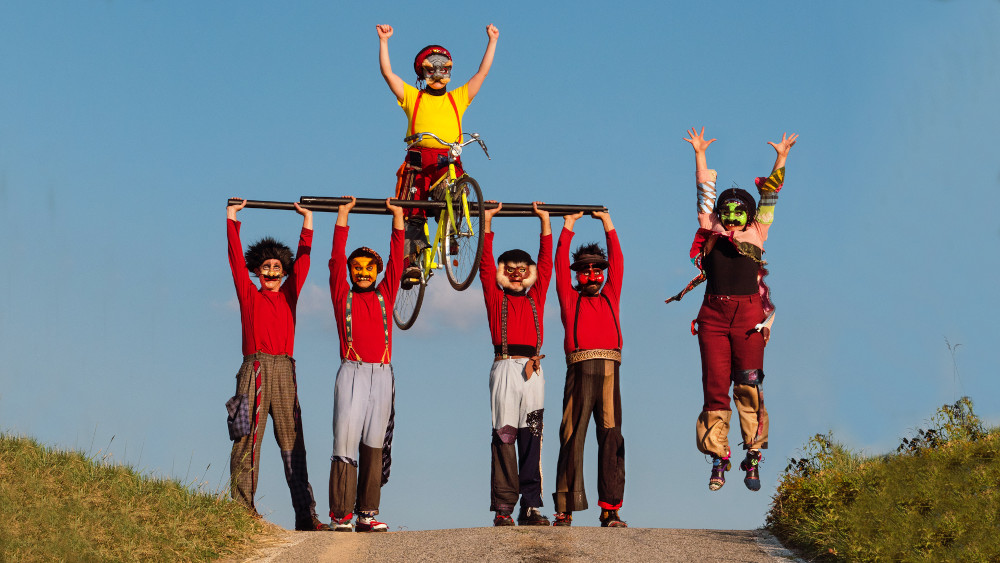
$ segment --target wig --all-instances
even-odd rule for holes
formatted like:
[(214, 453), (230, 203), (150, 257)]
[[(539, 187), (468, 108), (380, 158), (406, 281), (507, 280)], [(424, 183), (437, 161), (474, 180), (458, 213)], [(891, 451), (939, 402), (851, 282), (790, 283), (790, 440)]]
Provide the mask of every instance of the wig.
[(279, 260), (285, 275), (291, 271), (294, 258), (291, 249), (284, 244), (271, 237), (264, 237), (250, 246), (244, 254), (247, 269), (252, 272), (256, 272), (265, 261), (273, 259)]

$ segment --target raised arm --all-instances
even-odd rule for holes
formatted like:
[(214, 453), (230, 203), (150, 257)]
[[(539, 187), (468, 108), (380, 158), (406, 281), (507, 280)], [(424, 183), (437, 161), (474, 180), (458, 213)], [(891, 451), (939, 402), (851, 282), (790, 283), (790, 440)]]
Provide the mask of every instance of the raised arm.
[(344, 197), (348, 197), (352, 200), (348, 203), (341, 204), (338, 208), (338, 217), (336, 222), (336, 226), (344, 227), (348, 227), (348, 217), (350, 212), (356, 204), (356, 198), (353, 196), (342, 196)]
[(536, 201), (532, 203), (533, 212), (539, 217), (541, 224), (541, 236), (552, 235), (550, 216), (549, 212), (538, 207), (541, 204), (545, 204), (543, 202)]
[[(488, 43), (482, 60), (478, 70), (467, 83), (468, 98), (470, 102), (474, 99), (490, 70), (494, 56), (499, 32), (498, 28), (491, 23), (487, 26), (486, 30), (488, 37)], [(386, 52), (386, 60), (388, 59), (387, 50)]]
[(491, 233), (492, 231), (491, 225), (493, 217), (500, 211), (502, 207), (502, 203), (498, 202), (495, 200), (488, 200), (484, 203), (495, 203), (498, 205), (494, 208), (490, 209), (485, 209), (484, 216), (484, 233)]
[(777, 142), (768, 142), (776, 151), (777, 154), (775, 163), (772, 169), (772, 172), (784, 167), (790, 150), (797, 142), (798, 134), (794, 133), (789, 136), (785, 133), (783, 133), (781, 141)]
[(603, 228), (606, 233), (610, 232), (614, 230), (614, 226), (611, 220), (609, 212), (594, 211), (590, 214), (595, 218), (601, 220)]
[(306, 208), (301, 207), (298, 202), (293, 202), (293, 204), (297, 213), (303, 216), (303, 229), (313, 230), (313, 212)]
[(704, 137), (704, 126), (699, 133), (693, 126), (689, 132), (690, 138), (684, 138), (685, 141), (690, 143), (695, 151), (696, 161), (696, 171), (707, 170), (706, 152), (709, 145), (716, 141), (715, 137), (707, 141)]
[(790, 137), (784, 133), (780, 142), (768, 142), (777, 152), (776, 160), (769, 178), (759, 178), (755, 180), (759, 193), (759, 204), (755, 222), (762, 226), (763, 232), (773, 223), (775, 207), (778, 199), (778, 194), (783, 186), (786, 160), (791, 147), (795, 145), (798, 135), (793, 133)]
[(716, 172), (707, 168), (707, 161), (706, 154), (708, 146), (716, 140), (715, 138), (705, 140), (704, 135), (704, 126), (699, 133), (695, 127), (688, 132), (690, 138), (683, 139), (691, 144), (695, 152), (696, 162), (697, 208), (699, 224), (702, 228), (713, 228), (713, 212), (716, 196)]
[(244, 208), (246, 204), (246, 199), (239, 204), (227, 206), (227, 230), (228, 256), (238, 299), (241, 303), (256, 289), (250, 278), (250, 273), (246, 266), (243, 250), (239, 235), (240, 223), (237, 218), (237, 212)]
[(573, 214), (568, 214), (564, 216), (564, 229), (565, 229), (571, 232), (573, 231), (576, 220), (577, 220), (583, 216), (584, 212), (581, 211)]
[(388, 40), (393, 34), (393, 29), (391, 25), (385, 25), (381, 24), (376, 26), (377, 33), (379, 38), (379, 59), (380, 69), (383, 77), (392, 92), (400, 103), (404, 98), (404, 90), (405, 82), (397, 75), (392, 71), (391, 66), (388, 48)]

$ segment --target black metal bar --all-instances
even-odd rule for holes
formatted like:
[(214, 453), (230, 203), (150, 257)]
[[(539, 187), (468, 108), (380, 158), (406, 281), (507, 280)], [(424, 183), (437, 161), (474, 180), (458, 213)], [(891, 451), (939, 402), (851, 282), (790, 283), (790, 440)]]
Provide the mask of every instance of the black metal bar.
[[(246, 200), (246, 208), (253, 208), (283, 210), (294, 210), (294, 206), (292, 202), (285, 202), (258, 200)], [(339, 210), (339, 205), (324, 204), (318, 203), (310, 203), (306, 204), (300, 203), (300, 206), (315, 212), (331, 212), (335, 213)], [(392, 214), (385, 208), (384, 199), (379, 207), (371, 207), (367, 206), (354, 208), (351, 213), (368, 214)], [(242, 200), (238, 198), (229, 198), (227, 205), (234, 205), (239, 204)]]
[[(607, 212), (607, 207), (599, 205), (553, 204), (540, 204), (539, 208), (557, 216), (568, 215), (580, 212), (588, 213), (596, 211), (601, 212)], [(497, 216), (529, 216), (534, 215), (532, 203), (503, 203), (503, 207)], [(440, 210), (445, 206), (444, 202), (438, 201), (417, 201), (392, 199), (390, 203), (406, 208), (416, 208), (430, 210)], [(315, 196), (302, 196), (299, 204), (315, 204), (338, 205), (348, 202), (350, 198)], [(384, 200), (378, 199), (358, 198), (354, 210), (367, 206), (384, 208)], [(492, 209), (496, 207), (495, 203), (484, 202), (484, 209)], [(471, 210), (472, 214), (476, 214), (476, 210)]]
[[(341, 204), (348, 202), (350, 198), (342, 198), (311, 196), (302, 196), (299, 205), (315, 212), (337, 212)], [(562, 216), (581, 212), (588, 213), (596, 211), (606, 212), (608, 208), (598, 205), (540, 204), (540, 209), (547, 210), (551, 216)], [(358, 214), (392, 214), (385, 206), (385, 199), (358, 198), (352, 212)], [(503, 203), (502, 209), (497, 213), (497, 217), (534, 217), (532, 203)], [(391, 204), (406, 208), (416, 208), (428, 210), (441, 210), (446, 203), (439, 201), (415, 201), (390, 199)], [(294, 210), (294, 203), (262, 200), (247, 200), (246, 208), (286, 210)], [(238, 205), (243, 200), (236, 198), (229, 198), (227, 205)], [(484, 202), (484, 209), (494, 209), (497, 204)], [(471, 213), (475, 216), (478, 212), (472, 208)]]

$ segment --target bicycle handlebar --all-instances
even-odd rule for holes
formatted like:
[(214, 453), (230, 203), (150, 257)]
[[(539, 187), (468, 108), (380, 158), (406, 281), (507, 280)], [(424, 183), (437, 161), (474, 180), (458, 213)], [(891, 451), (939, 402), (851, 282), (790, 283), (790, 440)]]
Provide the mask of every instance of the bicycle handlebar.
[(480, 146), (489, 160), (491, 160), (486, 145), (478, 133), (463, 133), (463, 137), (468, 134), (471, 138), (467, 141), (449, 142), (442, 139), (433, 133), (427, 132), (421, 132), (410, 135), (404, 138), (404, 142), (408, 143), (407, 149), (411, 148), (421, 141), (425, 136), (429, 136), (435, 139), (441, 144), (449, 147), (449, 151), (454, 159), (461, 155), (463, 147), (476, 141)]

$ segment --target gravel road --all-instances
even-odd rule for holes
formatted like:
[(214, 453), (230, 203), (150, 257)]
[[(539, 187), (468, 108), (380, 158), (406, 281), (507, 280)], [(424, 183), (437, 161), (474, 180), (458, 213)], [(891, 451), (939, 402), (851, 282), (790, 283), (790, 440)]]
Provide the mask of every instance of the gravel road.
[(796, 561), (794, 555), (786, 550), (768, 533), (760, 530), (704, 530), (639, 528), (611, 529), (592, 527), (555, 528), (551, 527), (527, 527), (409, 531), (365, 534), (349, 533), (285, 532), (280, 543), (261, 550), (253, 557), (245, 560), (255, 562), (338, 562), (345, 561), (390, 562), (496, 561), (511, 562), (567, 562), (580, 561), (633, 562), (654, 561), (783, 562)]

